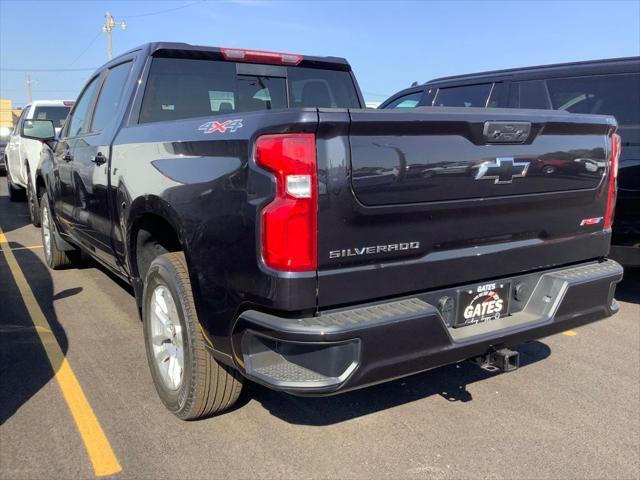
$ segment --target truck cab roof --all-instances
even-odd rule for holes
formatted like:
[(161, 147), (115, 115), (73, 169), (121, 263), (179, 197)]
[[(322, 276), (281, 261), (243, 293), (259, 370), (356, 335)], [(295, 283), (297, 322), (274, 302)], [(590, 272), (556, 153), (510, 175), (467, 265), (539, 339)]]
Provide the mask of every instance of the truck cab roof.
[[(207, 59), (214, 59), (225, 60), (224, 53), (225, 50), (252, 52), (256, 52), (264, 54), (285, 55), (300, 57), (300, 61), (294, 66), (326, 68), (338, 70), (350, 71), (351, 67), (347, 60), (341, 57), (327, 56), (314, 56), (275, 52), (267, 52), (259, 50), (251, 50), (239, 48), (230, 48), (211, 46), (194, 45), (185, 43), (175, 42), (164, 42), (160, 41), (143, 44), (124, 53), (115, 58), (105, 65), (100, 68), (101, 69), (111, 65), (119, 63), (119, 60), (136, 51), (144, 51), (147, 56), (152, 56), (178, 58)], [(274, 63), (274, 62), (233, 58), (228, 60), (235, 61), (242, 61), (252, 63)]]

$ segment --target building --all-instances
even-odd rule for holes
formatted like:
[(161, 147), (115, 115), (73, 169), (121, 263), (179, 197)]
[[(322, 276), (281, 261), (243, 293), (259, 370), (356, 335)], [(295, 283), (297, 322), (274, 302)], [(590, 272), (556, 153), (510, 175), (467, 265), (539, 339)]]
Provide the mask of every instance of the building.
[(13, 129), (14, 123), (13, 111), (12, 107), (12, 103), (10, 99), (0, 99), (0, 138), (4, 139), (4, 138), (8, 137)]

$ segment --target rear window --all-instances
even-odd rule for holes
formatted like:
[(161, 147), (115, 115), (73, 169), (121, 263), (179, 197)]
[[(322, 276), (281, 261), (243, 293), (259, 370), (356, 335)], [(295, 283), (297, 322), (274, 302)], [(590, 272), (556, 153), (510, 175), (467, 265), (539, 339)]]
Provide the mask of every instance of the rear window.
[(568, 111), (574, 113), (601, 114), (613, 115), (620, 125), (640, 125), (640, 74), (616, 74), (556, 79), (547, 80), (547, 85), (553, 108)]
[(440, 88), (437, 93), (432, 106), (457, 107), (486, 107), (492, 84), (487, 84), (482, 84), (454, 87)]
[(142, 103), (139, 122), (143, 123), (231, 113), (277, 109), (292, 107), (317, 107), (356, 108), (360, 106), (354, 84), (348, 72), (296, 67), (288, 67), (286, 71), (288, 78), (272, 76), (237, 74), (235, 63), (222, 61), (164, 58), (154, 58)]
[(49, 120), (53, 121), (55, 128), (60, 128), (64, 126), (64, 123), (69, 112), (70, 108), (69, 106), (37, 106), (34, 111), (33, 119), (42, 120)]
[(288, 67), (288, 78), (291, 100), (291, 107), (316, 107), (339, 108), (359, 108), (360, 104), (351, 75), (347, 72), (299, 67)]

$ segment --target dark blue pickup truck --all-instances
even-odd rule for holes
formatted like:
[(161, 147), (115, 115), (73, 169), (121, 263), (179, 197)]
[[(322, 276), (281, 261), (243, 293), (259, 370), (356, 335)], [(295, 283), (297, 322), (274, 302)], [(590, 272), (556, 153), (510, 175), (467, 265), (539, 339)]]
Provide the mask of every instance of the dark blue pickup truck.
[[(25, 121), (22, 134), (44, 142), (36, 184), (47, 263), (54, 269), (71, 264), (82, 250), (132, 285), (140, 307), (151, 374), (162, 402), (181, 419), (196, 418), (222, 411), (235, 403), (245, 378), (282, 391), (303, 395), (334, 394), (470, 358), (507, 370), (518, 367), (518, 355), (509, 347), (612, 315), (618, 309), (613, 293), (623, 274), (620, 265), (608, 260), (619, 142), (613, 117), (550, 111), (440, 108), (408, 111), (367, 110), (350, 67), (345, 59), (151, 42), (105, 64), (89, 79), (57, 140), (48, 121)], [(544, 174), (550, 164), (562, 174)]]
[[(426, 106), (480, 106), (504, 108), (524, 108), (565, 110), (572, 113), (605, 114), (614, 116), (618, 124), (618, 132), (622, 140), (622, 150), (619, 162), (618, 185), (618, 197), (616, 202), (615, 221), (612, 228), (612, 241), (611, 256), (626, 267), (640, 267), (640, 57), (627, 57), (549, 65), (536, 66), (439, 78), (398, 92), (383, 103), (379, 108), (392, 109), (402, 109)], [(550, 164), (546, 171), (548, 175), (562, 174)]]

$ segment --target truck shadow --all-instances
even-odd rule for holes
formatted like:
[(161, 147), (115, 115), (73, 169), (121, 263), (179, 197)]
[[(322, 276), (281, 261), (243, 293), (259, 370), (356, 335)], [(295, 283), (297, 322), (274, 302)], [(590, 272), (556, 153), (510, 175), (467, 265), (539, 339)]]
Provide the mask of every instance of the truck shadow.
[[(485, 371), (473, 363), (468, 361), (458, 364), (450, 365), (387, 383), (330, 397), (297, 397), (272, 391), (256, 384), (248, 384), (238, 409), (253, 398), (272, 414), (289, 423), (300, 425), (321, 426), (332, 425), (435, 395), (439, 395), (450, 402), (468, 402), (474, 399), (467, 389), (467, 385), (489, 378), (497, 374)], [(538, 340), (515, 348), (520, 352), (520, 362), (521, 368), (547, 358), (552, 352), (547, 345)]]
[[(58, 321), (54, 307), (54, 301), (77, 294), (82, 291), (82, 287), (71, 288), (54, 295), (53, 282), (48, 268), (36, 254), (34, 250), (16, 242), (0, 244), (0, 324), (0, 426), (11, 417), (54, 377), (61, 365), (51, 365), (32, 319), (9, 266), (7, 252), (10, 248), (14, 257), (50, 327), (52, 333), (65, 356), (68, 349), (68, 340), (64, 330)], [(9, 203), (7, 196), (0, 196), (0, 227), (5, 234), (30, 224), (26, 203)], [(43, 334), (50, 335), (48, 331), (38, 327)]]
[(68, 340), (64, 330), (57, 319), (53, 304), (55, 300), (77, 294), (82, 291), (82, 287), (72, 288), (54, 295), (52, 280), (47, 268), (31, 250), (23, 248), (21, 244), (12, 242), (0, 245), (0, 297), (3, 302), (0, 312), (0, 425), (2, 425), (54, 377), (60, 365), (51, 365), (39, 336), (38, 330), (45, 335), (50, 335), (46, 328), (34, 326), (24, 300), (15, 282), (6, 257), (6, 250), (10, 248), (33, 293), (35, 298), (49, 325), (52, 333), (65, 356), (68, 349)]

